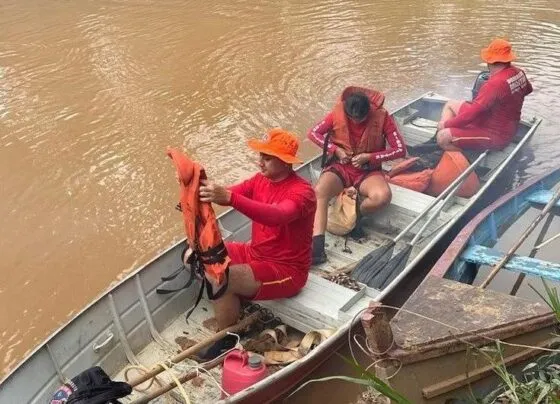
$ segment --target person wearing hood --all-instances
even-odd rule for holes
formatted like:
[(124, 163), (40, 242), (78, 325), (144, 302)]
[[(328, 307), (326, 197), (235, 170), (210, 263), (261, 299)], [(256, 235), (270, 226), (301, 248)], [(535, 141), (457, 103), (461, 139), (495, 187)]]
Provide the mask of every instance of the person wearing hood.
[(511, 143), (516, 133), (525, 96), (531, 93), (533, 89), (524, 72), (510, 63), (517, 58), (509, 42), (503, 39), (494, 39), (487, 48), (482, 49), (481, 58), (487, 65), (490, 75), (489, 79), (481, 88), (472, 102), (456, 100), (451, 100), (444, 106), (441, 118), (438, 124), (437, 141), (441, 148), (448, 151), (469, 150), (501, 150)]
[[(347, 188), (354, 187), (360, 194), (358, 210), (359, 217), (376, 211), (387, 205), (391, 199), (391, 191), (381, 171), (382, 162), (404, 157), (406, 153), (404, 141), (393, 119), (384, 108), (384, 96), (380, 91), (359, 87), (348, 87), (343, 92), (333, 109), (326, 117), (308, 132), (308, 138), (328, 153), (329, 160), (322, 172), (315, 188), (317, 203), (313, 232), (312, 261), (315, 266), (326, 261), (325, 244), (325, 236), (329, 200)], [(354, 237), (360, 237), (360, 227), (358, 222), (354, 232)], [(330, 135), (325, 147), (326, 135)]]

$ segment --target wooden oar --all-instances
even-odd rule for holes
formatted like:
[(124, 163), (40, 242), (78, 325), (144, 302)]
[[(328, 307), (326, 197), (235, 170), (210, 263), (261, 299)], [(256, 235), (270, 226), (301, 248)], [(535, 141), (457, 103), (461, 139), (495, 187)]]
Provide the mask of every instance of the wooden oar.
[(514, 245), (508, 252), (495, 266), (491, 272), (485, 280), (484, 280), (480, 286), (481, 288), (485, 288), (493, 279), (499, 271), (500, 269), (504, 267), (518, 249), (541, 221), (560, 199), (560, 187), (554, 194), (551, 199), (544, 208), (535, 219), (529, 226), (518, 240)]
[(350, 276), (357, 281), (365, 283), (366, 280), (369, 280), (383, 269), (391, 257), (396, 243), (401, 239), (421, 220), (425, 217), (427, 213), (450, 193), (459, 188), (463, 182), (486, 156), (489, 151), (485, 151), (459, 176), (437, 197), (398, 235), (393, 239), (369, 253), (361, 259)]
[[(548, 230), (549, 227), (553, 220), (555, 216), (551, 213), (550, 213), (547, 218), (539, 234), (529, 255), (527, 255), (531, 258), (535, 257), (541, 245), (541, 243)], [(525, 277), (525, 273), (521, 272), (518, 277), (509, 295), (515, 295), (520, 287)]]
[[(367, 281), (367, 285), (374, 288), (381, 289), (399, 274), (406, 266), (412, 250), (424, 232), (435, 219), (451, 199), (453, 198), (460, 188), (460, 186), (456, 186), (445, 198), (440, 206), (435, 210), (410, 242), (385, 264), (383, 268), (379, 270), (377, 274), (373, 274)], [(472, 170), (475, 168), (471, 164)]]
[[(161, 388), (150, 393), (138, 399), (131, 402), (130, 404), (145, 404), (177, 387), (176, 383), (173, 382), (161, 387)], [(202, 368), (207, 371), (217, 366), (222, 363), (226, 356), (222, 356), (212, 361), (207, 362), (198, 366), (198, 369)], [(183, 375), (178, 377), (178, 381), (182, 384), (197, 377), (200, 373), (196, 369)]]
[[(176, 355), (170, 361), (175, 364), (180, 362), (207, 346), (225, 337), (229, 333), (235, 333), (244, 329), (258, 320), (261, 315), (260, 310), (243, 319), (238, 323), (225, 329), (220, 331), (209, 338), (200, 342)], [(133, 387), (138, 385), (156, 376), (164, 370), (163, 366), (155, 365), (157, 366), (145, 374), (141, 375), (134, 379), (131, 379), (128, 383)]]
[(534, 247), (537, 251), (538, 250), (551, 242), (559, 238), (560, 238), (560, 233), (559, 233), (543, 242), (539, 244)]

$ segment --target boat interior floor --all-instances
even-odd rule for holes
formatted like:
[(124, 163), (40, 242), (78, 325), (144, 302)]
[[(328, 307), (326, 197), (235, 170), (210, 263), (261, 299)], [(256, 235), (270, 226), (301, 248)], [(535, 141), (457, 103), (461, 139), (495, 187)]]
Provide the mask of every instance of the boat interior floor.
[[(217, 332), (217, 324), (213, 314), (213, 309), (210, 301), (202, 299), (197, 308), (186, 321), (184, 316), (179, 316), (169, 326), (163, 330), (159, 341), (153, 341), (137, 354), (133, 354), (129, 361), (137, 364), (125, 367), (112, 378), (115, 380), (130, 380), (141, 375), (158, 364), (164, 363), (170, 366), (169, 359), (186, 349), (205, 339), (209, 338)], [(207, 371), (199, 369), (200, 375), (183, 384), (191, 402), (198, 403), (218, 402), (222, 394), (221, 385), (221, 367), (217, 366)], [(145, 382), (136, 387), (132, 394), (122, 399), (122, 403), (130, 403), (161, 387), (174, 382), (172, 374), (178, 377), (187, 373), (196, 372), (201, 363), (192, 357), (172, 366), (173, 370), (161, 372), (155, 380)], [(248, 332), (239, 336), (241, 344), (253, 352), (260, 354), (265, 350), (274, 350), (274, 345), (269, 338), (263, 338), (262, 330), (275, 331), (274, 326), (279, 324), (276, 320), (268, 324), (258, 322), (250, 328)], [(185, 402), (176, 388), (169, 393), (151, 401), (155, 403)], [(304, 334), (290, 327), (286, 327), (287, 334), (286, 341), (301, 341)], [(267, 365), (269, 372), (273, 373), (282, 367), (278, 365)]]

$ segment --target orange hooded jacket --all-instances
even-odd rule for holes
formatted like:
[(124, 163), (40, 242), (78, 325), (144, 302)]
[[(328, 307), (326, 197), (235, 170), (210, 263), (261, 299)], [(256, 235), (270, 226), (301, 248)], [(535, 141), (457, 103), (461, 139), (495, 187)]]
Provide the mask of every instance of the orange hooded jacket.
[(188, 245), (200, 258), (205, 270), (205, 274), (219, 284), (223, 283), (230, 260), (223, 242), (216, 217), (213, 209), (210, 203), (200, 202), (199, 197), (200, 181), (207, 178), (204, 169), (197, 163), (193, 161), (176, 149), (168, 148), (166, 153), (174, 162), (177, 172), (180, 185), (180, 203)]
[[(385, 139), (383, 135), (383, 127), (386, 115), (386, 111), (383, 107), (385, 97), (381, 92), (360, 87), (347, 87), (343, 92), (333, 110), (333, 120), (334, 126), (331, 141), (347, 153), (355, 155), (366, 152), (368, 153), (383, 150), (385, 146)], [(344, 110), (344, 101), (352, 94), (358, 92), (362, 92), (369, 98), (370, 104), (370, 109), (367, 122), (367, 126), (358, 145), (352, 145), (349, 133), (348, 124), (348, 119)]]

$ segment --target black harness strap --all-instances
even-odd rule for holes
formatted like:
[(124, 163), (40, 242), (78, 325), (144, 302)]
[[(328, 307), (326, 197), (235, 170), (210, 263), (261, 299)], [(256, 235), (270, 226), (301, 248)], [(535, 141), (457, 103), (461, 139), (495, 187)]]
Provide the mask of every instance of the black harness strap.
[[(178, 292), (191, 286), (196, 278), (202, 280), (196, 301), (194, 305), (186, 315), (187, 320), (198, 305), (205, 289), (209, 300), (214, 300), (220, 298), (226, 292), (229, 282), (229, 266), (225, 272), (225, 280), (223, 284), (215, 294), (211, 284), (206, 277), (204, 266), (206, 264), (223, 263), (227, 256), (227, 250), (223, 241), (219, 244), (204, 252), (195, 251), (188, 258), (187, 263), (190, 267), (189, 278), (183, 286), (175, 289), (157, 288), (155, 293), (164, 295)], [(174, 279), (184, 270), (188, 269), (183, 265), (171, 274), (161, 278), (163, 282), (169, 281)], [(188, 249), (184, 248), (181, 254), (181, 262), (184, 262), (184, 257)]]
[[(224, 282), (220, 289), (215, 293), (213, 293), (212, 285), (204, 274), (204, 266), (202, 257), (197, 252), (196, 257), (193, 258), (194, 253), (189, 257), (189, 261), (191, 268), (191, 279), (194, 275), (192, 274), (196, 273), (203, 278), (196, 301), (192, 308), (186, 313), (186, 321), (200, 303), (205, 287), (207, 294), (209, 300), (214, 300), (220, 298), (226, 292), (229, 282), (229, 267), (226, 268)], [(228, 251), (226, 251), (218, 262), (223, 262)]]

